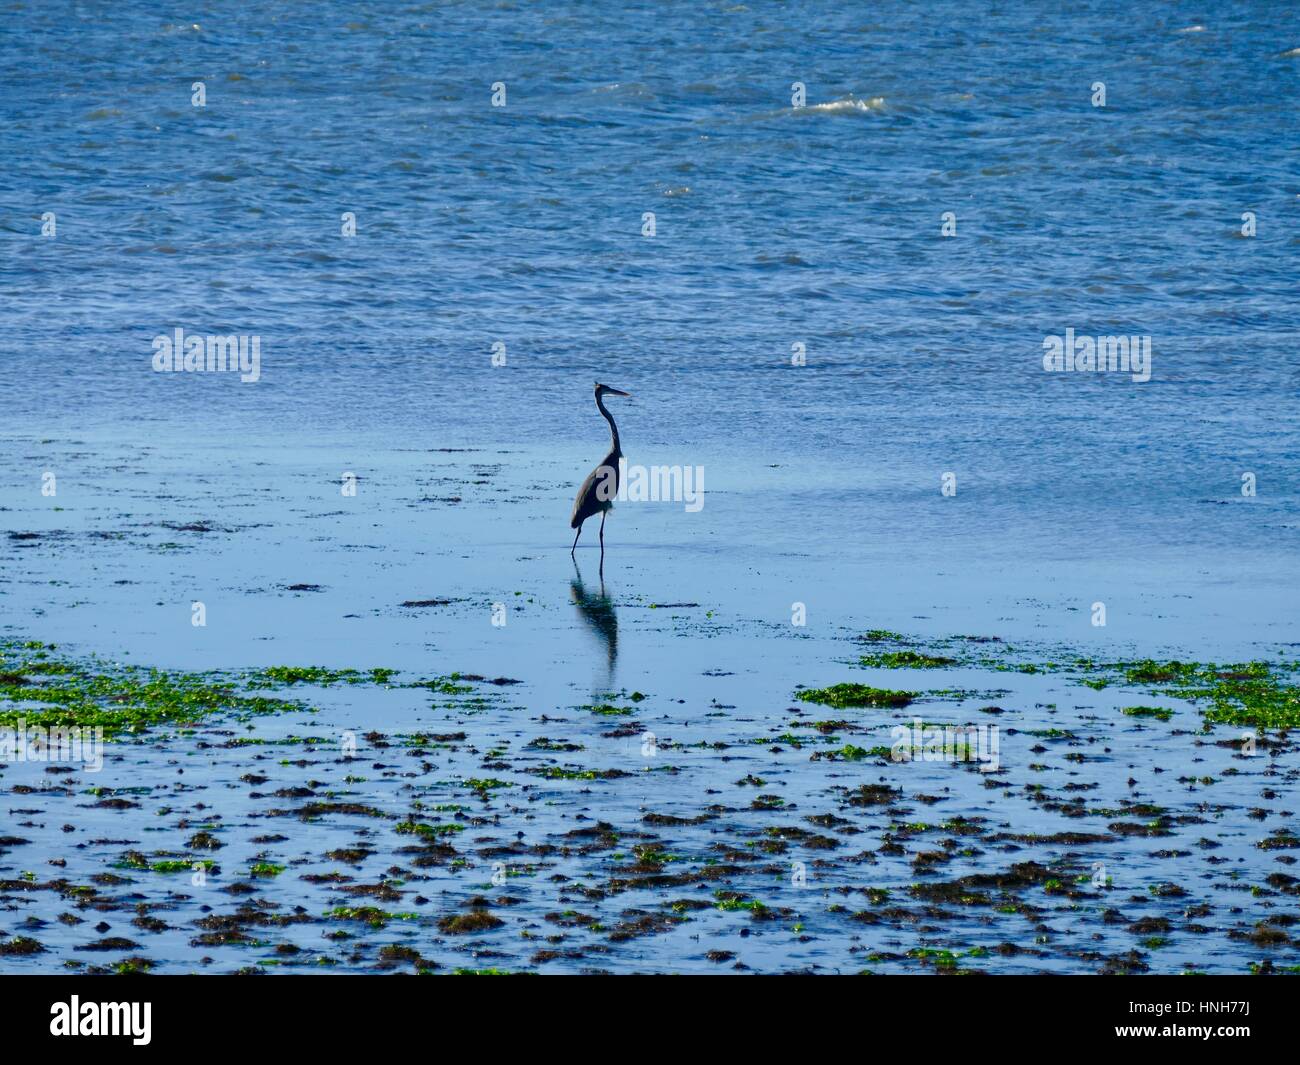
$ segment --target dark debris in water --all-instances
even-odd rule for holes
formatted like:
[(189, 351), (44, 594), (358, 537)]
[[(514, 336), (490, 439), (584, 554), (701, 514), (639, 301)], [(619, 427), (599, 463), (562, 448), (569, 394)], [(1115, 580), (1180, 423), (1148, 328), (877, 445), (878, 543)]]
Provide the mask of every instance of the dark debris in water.
[[(17, 762), (0, 768), (8, 821), (0, 842), (0, 953), (6, 970), (465, 973), (834, 969), (845, 972), (1294, 972), (1300, 962), (1300, 877), (1286, 871), (1300, 855), (1290, 804), (1297, 774), (1287, 665), (1019, 660), (1003, 642), (960, 637), (922, 648), (884, 631), (867, 634), (872, 670), (983, 670), (1020, 677), (994, 707), (961, 688), (879, 687), (854, 681), (773, 693), (769, 704), (705, 702), (694, 716), (665, 692), (604, 693), (589, 705), (529, 707), (527, 679), (452, 671), (426, 679), (389, 670), (291, 666), (199, 675), (117, 666), (65, 656), (48, 644), (11, 641), (0, 646), (0, 722), (104, 723), (112, 735), (101, 772)], [(1000, 765), (891, 757), (891, 728), (967, 726), (973, 721), (1001, 728)], [(1064, 683), (1077, 700), (1050, 703), (1046, 685)], [(1241, 742), (1242, 715), (1254, 721), (1251, 752)]]

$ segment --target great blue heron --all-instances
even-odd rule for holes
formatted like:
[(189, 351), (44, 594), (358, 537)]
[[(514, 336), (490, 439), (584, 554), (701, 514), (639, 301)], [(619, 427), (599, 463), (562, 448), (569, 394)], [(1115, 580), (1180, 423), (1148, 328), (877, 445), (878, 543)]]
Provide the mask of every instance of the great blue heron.
[(611, 435), (610, 451), (600, 464), (585, 479), (576, 496), (571, 518), (571, 527), (578, 530), (570, 554), (574, 555), (583, 523), (597, 512), (601, 512), (600, 543), (603, 563), (603, 531), (606, 514), (610, 508), (619, 483), (619, 461), (622, 457), (618, 431), (613, 418), (602, 402), (605, 396), (630, 397), (629, 393), (615, 389), (605, 384), (595, 383), (595, 400), (597, 408), (609, 424)]

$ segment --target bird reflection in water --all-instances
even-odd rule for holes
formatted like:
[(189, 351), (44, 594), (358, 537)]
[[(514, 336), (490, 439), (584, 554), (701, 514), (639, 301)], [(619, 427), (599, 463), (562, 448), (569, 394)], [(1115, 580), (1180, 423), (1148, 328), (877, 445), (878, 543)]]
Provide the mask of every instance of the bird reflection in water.
[(598, 594), (588, 591), (584, 584), (580, 568), (574, 560), (575, 576), (571, 583), (572, 597), (581, 618), (603, 643), (606, 651), (608, 674), (606, 688), (612, 687), (618, 651), (618, 623), (613, 601), (606, 593), (603, 576), (603, 564), (600, 573), (600, 589)]

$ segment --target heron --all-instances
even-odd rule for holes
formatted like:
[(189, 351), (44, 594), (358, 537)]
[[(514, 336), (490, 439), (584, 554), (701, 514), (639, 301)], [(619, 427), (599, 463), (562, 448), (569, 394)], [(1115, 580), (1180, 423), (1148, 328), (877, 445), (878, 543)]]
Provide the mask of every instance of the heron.
[(622, 458), (619, 435), (614, 419), (606, 408), (603, 401), (605, 396), (630, 397), (629, 393), (598, 382), (595, 385), (595, 402), (598, 410), (609, 424), (611, 436), (610, 451), (599, 465), (587, 476), (577, 493), (571, 517), (571, 527), (577, 530), (571, 551), (573, 557), (585, 520), (597, 513), (601, 512), (600, 541), (602, 564), (604, 551), (603, 532), (606, 515), (612, 506), (612, 500), (618, 489), (619, 479), (619, 463)]

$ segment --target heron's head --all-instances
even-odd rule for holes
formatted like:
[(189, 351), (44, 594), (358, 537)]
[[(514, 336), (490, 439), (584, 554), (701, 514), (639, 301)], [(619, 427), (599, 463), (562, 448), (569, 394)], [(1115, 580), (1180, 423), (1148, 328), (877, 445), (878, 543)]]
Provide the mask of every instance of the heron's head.
[(630, 397), (630, 393), (616, 389), (610, 386), (597, 382), (595, 385), (595, 396), (598, 399), (604, 396)]

